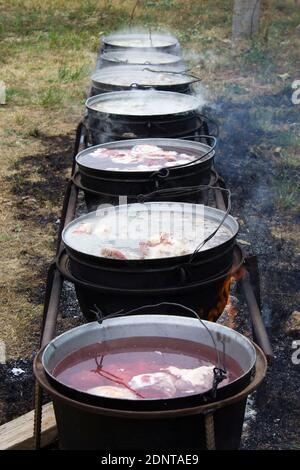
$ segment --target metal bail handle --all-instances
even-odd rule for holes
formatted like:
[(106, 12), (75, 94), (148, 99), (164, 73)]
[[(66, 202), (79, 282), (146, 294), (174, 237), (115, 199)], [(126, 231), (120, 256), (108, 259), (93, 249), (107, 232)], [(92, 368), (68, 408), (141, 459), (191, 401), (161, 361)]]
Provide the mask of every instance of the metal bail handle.
[(164, 70), (158, 70), (152, 69), (148, 67), (145, 67), (141, 70), (145, 71), (144, 70), (155, 73), (163, 73), (177, 75), (181, 75), (187, 77), (192, 78), (195, 80), (191, 80), (189, 84), (197, 83), (198, 82), (202, 81), (202, 78), (190, 73), (186, 73), (189, 71), (187, 70), (180, 71)]
[(200, 186), (183, 187), (174, 189), (170, 188), (158, 190), (151, 193), (145, 194), (141, 194), (137, 196), (137, 202), (142, 203), (147, 202), (147, 200), (152, 200), (158, 197), (164, 196), (168, 198), (171, 197), (180, 197), (195, 194), (208, 189), (217, 190), (227, 194), (228, 198), (228, 202), (226, 210), (221, 220), (216, 229), (197, 246), (190, 258), (189, 264), (192, 263), (197, 266), (197, 262), (193, 263), (193, 261), (198, 252), (202, 249), (205, 244), (214, 237), (224, 223), (230, 212), (231, 208), (231, 190), (217, 186), (207, 185), (198, 185)]
[(199, 138), (212, 139), (213, 143), (209, 150), (205, 153), (199, 157), (192, 161), (184, 164), (176, 165), (169, 167), (168, 168), (164, 167), (154, 172), (150, 175), (150, 179), (154, 180), (157, 188), (158, 188), (159, 184), (159, 180), (167, 178), (173, 170), (190, 166), (202, 160), (214, 151), (217, 144), (217, 138), (213, 136), (207, 135), (196, 135), (192, 136), (186, 136), (181, 138), (182, 140), (185, 139), (189, 139), (190, 140), (196, 137)]
[(226, 378), (225, 351), (225, 344), (226, 343), (222, 342), (223, 350), (222, 354), (223, 356), (223, 366), (221, 366), (220, 352), (217, 347), (216, 340), (211, 332), (208, 327), (200, 317), (196, 311), (191, 308), (181, 304), (173, 302), (160, 302), (162, 303), (144, 305), (144, 306), (135, 308), (127, 311), (121, 310), (106, 316), (103, 315), (103, 311), (96, 305), (94, 304), (95, 310), (89, 310), (96, 315), (98, 322), (100, 326), (102, 325), (104, 320), (118, 317), (134, 315), (146, 309), (156, 309), (163, 306), (180, 308), (187, 313), (187, 312), (191, 314), (198, 319), (201, 324), (205, 329), (209, 335), (212, 341), (215, 352), (216, 350), (217, 365), (214, 369), (214, 379), (211, 391), (214, 398), (218, 384)]
[[(228, 201), (227, 208), (219, 224), (215, 230), (198, 245), (191, 256), (190, 261), (190, 263), (192, 263), (195, 257), (207, 242), (213, 238), (219, 230), (224, 223), (230, 212), (231, 208), (231, 192), (229, 189), (220, 187), (210, 187), (215, 190), (219, 190), (226, 193), (228, 197)], [(193, 264), (197, 265), (197, 262)]]
[(151, 88), (151, 86), (146, 86), (148, 85), (142, 86), (144, 85), (138, 85), (140, 84), (134, 82), (130, 84), (129, 87), (133, 89), (139, 90), (143, 90), (147, 89), (147, 90)]
[(211, 185), (200, 185), (196, 186), (185, 187), (171, 188), (167, 188), (154, 191), (150, 193), (144, 194), (140, 194), (136, 196), (137, 202), (143, 203), (154, 199), (157, 197), (165, 196), (166, 197), (177, 197), (190, 195), (199, 193), (199, 192), (207, 190), (217, 190), (222, 191), (228, 195), (228, 205), (226, 215), (227, 216), (231, 208), (231, 192), (229, 189)]

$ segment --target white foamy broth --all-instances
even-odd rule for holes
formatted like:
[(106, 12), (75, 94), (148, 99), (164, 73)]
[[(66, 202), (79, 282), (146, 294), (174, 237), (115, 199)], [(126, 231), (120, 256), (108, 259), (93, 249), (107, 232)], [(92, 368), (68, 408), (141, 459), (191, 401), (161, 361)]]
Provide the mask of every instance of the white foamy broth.
[(180, 62), (180, 58), (171, 54), (165, 53), (141, 51), (143, 52), (133, 51), (117, 51), (113, 52), (103, 53), (103, 58), (105, 59), (127, 64), (154, 65), (159, 65), (172, 64)]
[(157, 71), (143, 70), (139, 70), (131, 71), (126, 68), (126, 70), (118, 70), (116, 74), (115, 67), (114, 70), (105, 69), (99, 72), (92, 77), (93, 80), (103, 84), (128, 87), (135, 83), (141, 86), (152, 86), (154, 87), (166, 85), (179, 85), (191, 83), (191, 79), (185, 74), (166, 73)]
[[(100, 95), (102, 96), (89, 105), (92, 109), (103, 113), (128, 116), (156, 116), (169, 115), (181, 113), (186, 113), (197, 110), (201, 103), (200, 100), (190, 95), (186, 95), (178, 93), (167, 92), (143, 91), (132, 90), (134, 91), (129, 91), (117, 93), (113, 96), (109, 94)], [(167, 97), (160, 94), (161, 93), (170, 93)]]
[(89, 168), (113, 171), (153, 171), (178, 165), (190, 164), (202, 155), (200, 154), (196, 155), (192, 152), (188, 150), (182, 151), (154, 145), (144, 144), (135, 145), (130, 148), (110, 148), (100, 147), (82, 155), (79, 160), (79, 163)]
[(121, 37), (109, 38), (108, 40), (108, 44), (114, 46), (118, 47), (139, 48), (152, 48), (167, 47), (173, 44), (175, 42), (168, 38), (161, 37), (155, 36), (136, 37), (132, 37), (125, 35), (124, 37), (120, 36)]
[[(174, 338), (150, 337), (132, 337), (95, 343), (80, 349), (72, 353), (60, 362), (53, 372), (54, 376), (62, 383), (74, 389), (87, 392), (93, 395), (126, 399), (162, 399), (179, 397), (206, 392), (212, 388), (214, 375), (213, 369), (217, 364), (216, 352), (214, 348), (196, 342)], [(238, 363), (226, 354), (225, 363), (219, 364), (225, 367), (227, 372), (225, 380), (218, 385), (221, 387), (241, 376), (243, 372)]]
[[(115, 207), (89, 214), (67, 227), (64, 238), (68, 246), (80, 252), (100, 257), (119, 259), (149, 259), (162, 258), (192, 254), (198, 245), (217, 228), (220, 222), (204, 216), (204, 206), (195, 204), (171, 203), (146, 203)], [(221, 244), (232, 237), (232, 233), (224, 224), (218, 231), (200, 250), (205, 250)]]

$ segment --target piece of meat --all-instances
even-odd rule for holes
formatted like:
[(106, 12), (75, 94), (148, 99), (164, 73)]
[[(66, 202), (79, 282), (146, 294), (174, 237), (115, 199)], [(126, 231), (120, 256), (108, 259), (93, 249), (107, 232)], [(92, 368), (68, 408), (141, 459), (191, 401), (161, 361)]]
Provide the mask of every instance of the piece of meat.
[(72, 232), (74, 234), (91, 234), (92, 232), (92, 224), (90, 223), (81, 223), (83, 224), (79, 224)]
[(132, 377), (128, 384), (132, 389), (137, 391), (142, 394), (146, 398), (173, 398), (176, 394), (176, 388), (174, 380), (170, 374), (163, 372), (156, 372), (152, 373), (140, 374)]
[(163, 151), (160, 147), (153, 145), (145, 144), (141, 144), (139, 145), (135, 145), (135, 146), (131, 148), (131, 153), (134, 155), (141, 155), (141, 154), (145, 156), (157, 155), (161, 155)]
[(126, 255), (121, 251), (113, 247), (106, 247), (101, 249), (101, 256), (108, 258), (116, 259), (125, 260), (127, 259)]
[(112, 230), (111, 226), (103, 223), (100, 223), (94, 228), (93, 233), (96, 235), (102, 238), (104, 238), (110, 235)]
[(130, 399), (137, 399), (137, 395), (133, 392), (124, 387), (110, 386), (99, 386), (88, 389), (87, 392), (88, 393), (99, 396), (111, 398)]
[(107, 158), (120, 157), (124, 156), (124, 157), (128, 155), (128, 152), (125, 150), (111, 149), (103, 148), (99, 148), (88, 154), (94, 157), (100, 157)]
[[(181, 390), (185, 390), (189, 387), (193, 388), (195, 392), (199, 393), (203, 393), (211, 389), (213, 385), (214, 375), (214, 366), (202, 366), (197, 368), (191, 369), (182, 369), (172, 366), (171, 366), (166, 369), (174, 376), (178, 379), (175, 383), (176, 387)], [(222, 386), (229, 382), (227, 378), (221, 382)]]
[(183, 255), (188, 253), (188, 250), (183, 241), (174, 238), (170, 235), (166, 233), (162, 233), (158, 236), (153, 237), (146, 241), (141, 241), (139, 244), (139, 249), (141, 254), (144, 258), (151, 259), (165, 257), (178, 256)]

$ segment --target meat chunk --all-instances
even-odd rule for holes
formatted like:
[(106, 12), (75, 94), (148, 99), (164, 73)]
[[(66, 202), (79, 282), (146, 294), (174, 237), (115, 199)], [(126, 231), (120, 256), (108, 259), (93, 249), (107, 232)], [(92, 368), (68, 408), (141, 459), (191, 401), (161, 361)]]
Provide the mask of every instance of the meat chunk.
[(176, 393), (176, 389), (175, 382), (171, 375), (167, 373), (163, 372), (157, 372), (151, 373), (137, 375), (133, 377), (128, 384), (132, 389), (137, 391), (142, 394), (144, 398), (159, 398), (163, 397), (166, 398), (170, 398), (174, 397)]
[[(180, 369), (171, 365), (167, 369), (170, 373), (178, 379), (175, 383), (177, 389), (181, 390), (185, 390), (190, 386), (196, 393), (203, 393), (211, 389), (213, 385), (214, 377), (214, 366), (202, 366), (197, 368), (191, 369)], [(224, 379), (223, 384), (228, 383), (228, 379)]]
[(108, 237), (111, 234), (112, 228), (110, 225), (102, 223), (100, 223), (94, 228), (93, 233), (98, 236), (102, 238)]
[(150, 238), (149, 240), (140, 242), (139, 247), (141, 253), (145, 258), (150, 259), (165, 257), (175, 256), (179, 256), (187, 253), (187, 250), (183, 241), (176, 239), (170, 235), (166, 233), (161, 233), (160, 235)]
[(92, 232), (92, 224), (90, 223), (82, 223), (75, 228), (72, 233), (75, 234), (91, 234)]
[(94, 387), (87, 390), (87, 394), (88, 393), (99, 396), (111, 398), (130, 399), (136, 399), (137, 397), (135, 393), (131, 391), (124, 387), (110, 386), (97, 386), (99, 387)]
[(116, 259), (125, 260), (127, 259), (126, 255), (121, 251), (113, 247), (106, 247), (101, 249), (101, 256), (108, 258)]

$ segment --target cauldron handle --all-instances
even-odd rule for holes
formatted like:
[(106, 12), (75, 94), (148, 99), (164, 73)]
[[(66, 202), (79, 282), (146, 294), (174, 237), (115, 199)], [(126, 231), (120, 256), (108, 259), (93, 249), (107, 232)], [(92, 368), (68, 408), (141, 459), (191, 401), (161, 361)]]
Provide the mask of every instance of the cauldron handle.
[(177, 197), (189, 195), (205, 190), (209, 189), (218, 190), (227, 194), (228, 198), (228, 202), (226, 210), (223, 215), (222, 219), (216, 229), (197, 246), (190, 258), (190, 263), (192, 262), (195, 256), (208, 241), (215, 236), (218, 231), (224, 223), (229, 214), (231, 207), (231, 190), (217, 186), (205, 185), (200, 185), (198, 186), (184, 187), (173, 189), (165, 189), (159, 190), (149, 193), (145, 195), (141, 194), (137, 196), (137, 202), (142, 203), (148, 200), (151, 200), (156, 197), (162, 196), (171, 197)]
[(214, 151), (217, 144), (217, 140), (216, 137), (208, 135), (199, 135), (193, 134), (195, 135), (181, 137), (181, 140), (186, 139), (191, 140), (197, 138), (203, 138), (207, 140), (210, 139), (214, 142), (213, 143), (209, 150), (199, 157), (194, 160), (190, 162), (178, 165), (173, 166), (168, 168), (164, 167), (154, 172), (150, 175), (150, 180), (154, 180), (156, 189), (158, 189), (160, 180), (167, 178), (172, 171), (194, 165), (196, 163), (202, 160)]
[(214, 349), (215, 349), (217, 358), (217, 365), (214, 369), (214, 378), (213, 385), (211, 391), (212, 396), (215, 397), (218, 385), (221, 382), (226, 378), (225, 355), (225, 344), (222, 340), (221, 342), (223, 346), (223, 366), (221, 366), (220, 354), (214, 337), (208, 327), (195, 310), (191, 309), (191, 308), (181, 304), (173, 302), (163, 302), (156, 304), (150, 304), (135, 308), (127, 311), (121, 310), (112, 314), (110, 314), (104, 317), (102, 312), (97, 305), (94, 306), (96, 310), (89, 310), (96, 315), (98, 323), (101, 326), (104, 320), (118, 317), (137, 314), (143, 310), (150, 308), (154, 308), (155, 309), (163, 306), (167, 306), (179, 308), (191, 314), (198, 319), (209, 335), (212, 341)]

